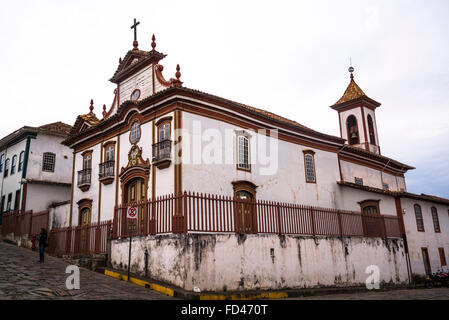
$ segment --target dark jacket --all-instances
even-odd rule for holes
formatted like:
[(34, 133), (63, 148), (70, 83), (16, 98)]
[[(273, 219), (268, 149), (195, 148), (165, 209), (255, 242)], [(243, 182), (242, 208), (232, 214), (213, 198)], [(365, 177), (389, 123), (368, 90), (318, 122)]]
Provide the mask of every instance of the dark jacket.
[(45, 231), (41, 231), (41, 233), (39, 235), (39, 245), (44, 244), (42, 245), (46, 245), (47, 241), (47, 232)]

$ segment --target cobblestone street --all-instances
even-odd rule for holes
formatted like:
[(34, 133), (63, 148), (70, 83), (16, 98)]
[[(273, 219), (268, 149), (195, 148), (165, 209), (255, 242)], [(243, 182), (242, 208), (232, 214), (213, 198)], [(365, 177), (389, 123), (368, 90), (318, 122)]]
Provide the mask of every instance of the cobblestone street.
[(66, 268), (68, 264), (59, 259), (46, 255), (45, 259), (45, 263), (37, 263), (38, 257), (38, 253), (0, 241), (0, 300), (8, 299), (65, 299), (74, 300), (109, 299), (172, 299), (172, 298), (130, 283), (111, 278), (101, 274), (82, 268), (80, 268), (80, 290), (67, 290), (65, 285), (66, 279), (69, 275), (65, 273)]

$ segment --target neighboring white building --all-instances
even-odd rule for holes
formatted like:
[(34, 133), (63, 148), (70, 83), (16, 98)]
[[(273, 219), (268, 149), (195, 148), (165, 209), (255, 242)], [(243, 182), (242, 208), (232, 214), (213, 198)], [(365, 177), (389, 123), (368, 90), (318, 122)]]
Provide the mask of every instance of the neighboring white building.
[[(120, 213), (114, 209), (129, 204), (174, 194), (179, 196), (185, 191), (224, 196), (240, 199), (262, 200), (358, 212), (364, 217), (391, 219), (400, 223), (393, 240), (382, 240), (345, 238), (337, 251), (335, 239), (321, 239), (324, 247), (319, 250), (317, 240), (297, 238), (285, 232), (287, 240), (279, 240), (276, 235), (248, 235), (248, 241), (237, 236), (199, 232), (204, 242), (197, 248), (196, 238), (189, 237), (184, 248), (176, 237), (163, 238), (164, 244), (155, 243), (154, 233), (149, 238), (141, 237), (132, 265), (133, 270), (141, 273), (144, 248), (158, 255), (149, 261), (152, 275), (190, 290), (199, 282), (204, 289), (217, 290), (225, 283), (229, 289), (254, 288), (261, 283), (267, 288), (344, 284), (351, 285), (363, 282), (365, 263), (377, 264), (383, 268), (382, 281), (400, 283), (407, 278), (407, 260), (400, 235), (404, 233), (403, 207), (406, 211), (405, 229), (410, 237), (415, 235), (410, 229), (409, 198), (414, 195), (407, 192), (404, 174), (413, 167), (381, 155), (375, 113), (380, 104), (366, 95), (355, 82), (351, 71), (350, 83), (344, 94), (332, 108), (338, 112), (341, 136), (337, 137), (315, 131), (296, 122), (263, 110), (181, 86), (179, 64), (175, 76), (167, 82), (162, 75), (163, 67), (158, 63), (166, 56), (155, 50), (156, 44), (153, 36), (152, 51), (139, 50), (137, 41), (119, 65), (111, 81), (117, 85), (113, 102), (108, 111), (104, 105), (101, 119), (96, 117), (92, 100), (89, 113), (78, 117), (68, 137), (63, 143), (74, 150), (71, 201), (69, 223), (73, 226), (116, 219)], [(422, 272), (416, 264), (419, 255), (416, 251), (418, 246), (441, 246), (449, 253), (448, 237), (416, 244), (409, 240), (414, 272)], [(127, 264), (127, 244), (119, 239), (112, 246), (113, 265), (120, 268)], [(171, 228), (177, 223), (179, 203), (172, 208), (176, 212), (168, 223)], [(449, 217), (440, 220), (442, 232), (449, 232)], [(245, 216), (254, 209), (247, 207), (238, 213)], [(159, 231), (161, 221), (153, 219), (149, 222), (156, 224)], [(227, 269), (221, 264), (226, 262), (233, 266)], [(363, 226), (365, 236), (370, 225)], [(300, 261), (291, 260), (296, 253)], [(278, 228), (281, 222), (273, 222)]]
[(72, 167), (72, 151), (61, 143), (67, 136), (72, 126), (60, 122), (56, 122), (38, 127), (25, 126), (12, 133), (0, 140), (0, 196), (1, 202), (0, 207), (2, 213), (14, 210), (24, 211), (31, 210), (35, 212), (47, 210), (52, 203), (64, 201), (70, 199)]

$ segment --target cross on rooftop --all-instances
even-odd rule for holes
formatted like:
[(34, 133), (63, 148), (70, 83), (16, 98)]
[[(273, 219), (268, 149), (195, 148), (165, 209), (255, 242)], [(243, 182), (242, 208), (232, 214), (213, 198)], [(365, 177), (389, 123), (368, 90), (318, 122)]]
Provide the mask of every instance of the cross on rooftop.
[(139, 23), (141, 22), (136, 22), (136, 20), (134, 17), (134, 23), (131, 27), (131, 29), (134, 29), (134, 41), (137, 41), (137, 25), (141, 24)]

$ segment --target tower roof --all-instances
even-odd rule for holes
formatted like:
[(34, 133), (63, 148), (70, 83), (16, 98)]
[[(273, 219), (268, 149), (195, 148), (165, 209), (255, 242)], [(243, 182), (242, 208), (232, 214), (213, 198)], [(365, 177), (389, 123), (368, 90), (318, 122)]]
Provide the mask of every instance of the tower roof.
[(357, 84), (354, 80), (353, 76), (352, 75), (350, 82), (343, 95), (335, 104), (339, 104), (352, 100), (365, 96), (366, 98), (366, 94), (363, 91)]
[(351, 71), (350, 82), (345, 91), (343, 95), (335, 104), (330, 107), (334, 109), (338, 110), (351, 105), (360, 101), (363, 100), (370, 106), (374, 108), (378, 107), (382, 104), (368, 97), (363, 91), (357, 84), (354, 80), (354, 77)]

